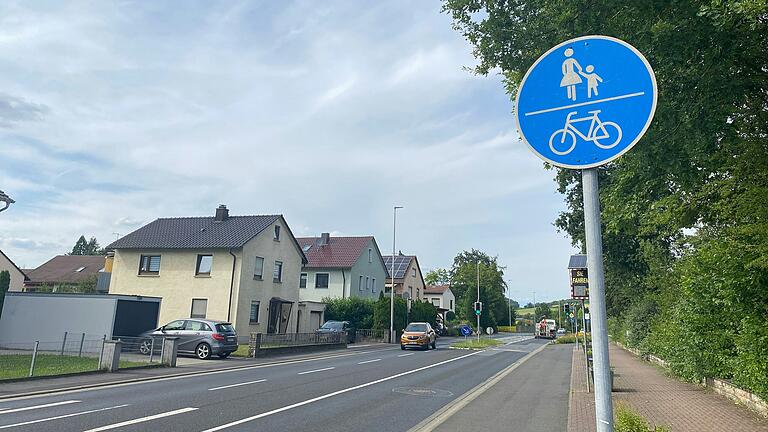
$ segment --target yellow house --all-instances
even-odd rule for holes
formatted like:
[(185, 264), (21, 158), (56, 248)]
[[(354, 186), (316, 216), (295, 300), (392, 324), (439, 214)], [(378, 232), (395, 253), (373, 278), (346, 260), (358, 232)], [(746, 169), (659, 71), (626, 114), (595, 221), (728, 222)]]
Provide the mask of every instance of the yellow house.
[(213, 217), (191, 217), (158, 219), (119, 239), (106, 248), (114, 251), (109, 293), (117, 294), (152, 296), (162, 298), (159, 319), (161, 323), (184, 318), (201, 318), (230, 321), (243, 340), (252, 332), (271, 333), (288, 333), (297, 328), (297, 306), (299, 291), (299, 276), (306, 258), (282, 215), (230, 216), (227, 207), (221, 204)]

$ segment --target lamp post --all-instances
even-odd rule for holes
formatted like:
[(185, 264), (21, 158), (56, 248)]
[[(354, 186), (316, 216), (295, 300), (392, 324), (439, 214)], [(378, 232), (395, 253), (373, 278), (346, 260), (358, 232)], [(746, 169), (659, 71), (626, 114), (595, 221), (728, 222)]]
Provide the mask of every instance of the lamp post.
[[(508, 309), (509, 318), (508, 316), (508, 324), (511, 328), (512, 324), (511, 319), (511, 287), (508, 283), (507, 288)], [(507, 282), (512, 282), (512, 280), (507, 280)]]
[(391, 272), (390, 274), (391, 278), (390, 301), (390, 343), (396, 343), (396, 336), (394, 330), (394, 310), (395, 272), (396, 236), (396, 220), (397, 210), (404, 208), (401, 206), (393, 206), (393, 244), (392, 253)]
[(5, 193), (1, 190), (0, 191), (0, 202), (2, 202), (5, 204), (4, 207), (0, 208), (0, 212), (1, 212), (7, 209), (12, 204), (16, 202)]
[[(477, 300), (478, 306), (480, 303), (480, 263), (481, 262), (477, 261)], [(480, 339), (480, 337), (482, 330), (480, 326), (480, 313), (476, 313), (477, 321), (477, 328), (478, 342)], [(479, 307), (482, 308), (482, 306)]]

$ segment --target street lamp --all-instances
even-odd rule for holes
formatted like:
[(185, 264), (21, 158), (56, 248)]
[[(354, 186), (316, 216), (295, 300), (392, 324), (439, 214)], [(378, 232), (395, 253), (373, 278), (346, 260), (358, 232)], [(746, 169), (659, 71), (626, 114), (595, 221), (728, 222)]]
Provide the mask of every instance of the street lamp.
[(0, 208), (0, 212), (1, 212), (7, 209), (12, 204), (16, 202), (5, 193), (1, 190), (0, 191), (0, 202), (2, 202), (5, 204), (3, 208)]
[(391, 274), (390, 306), (390, 343), (396, 343), (394, 329), (394, 310), (395, 272), (396, 236), (396, 218), (397, 210), (404, 208), (401, 206), (393, 206), (393, 246), (392, 251)]

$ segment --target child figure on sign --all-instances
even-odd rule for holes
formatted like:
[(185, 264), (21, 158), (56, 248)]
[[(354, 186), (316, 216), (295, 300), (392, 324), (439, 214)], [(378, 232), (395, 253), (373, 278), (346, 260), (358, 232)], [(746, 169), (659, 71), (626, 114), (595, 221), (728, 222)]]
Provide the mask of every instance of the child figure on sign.
[(599, 95), (598, 94), (598, 86), (600, 82), (603, 82), (602, 78), (596, 73), (594, 73), (594, 65), (589, 65), (585, 68), (586, 72), (579, 72), (587, 81), (588, 98), (592, 98), (593, 91), (595, 96)]

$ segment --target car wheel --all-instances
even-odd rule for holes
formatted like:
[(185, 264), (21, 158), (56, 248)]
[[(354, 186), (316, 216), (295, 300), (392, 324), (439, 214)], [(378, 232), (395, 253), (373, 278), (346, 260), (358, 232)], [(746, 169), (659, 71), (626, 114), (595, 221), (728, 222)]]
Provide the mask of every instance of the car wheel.
[(195, 354), (198, 358), (202, 360), (206, 360), (210, 358), (211, 354), (211, 347), (206, 343), (202, 343), (197, 346), (195, 350)]
[(230, 356), (231, 353), (229, 352), (224, 353), (218, 354), (218, 357), (221, 359), (225, 359)]
[(139, 352), (144, 355), (149, 355), (152, 350), (152, 341), (148, 339), (145, 339), (140, 342), (139, 348)]
[(400, 346), (401, 350), (405, 350), (405, 346), (401, 344)]

